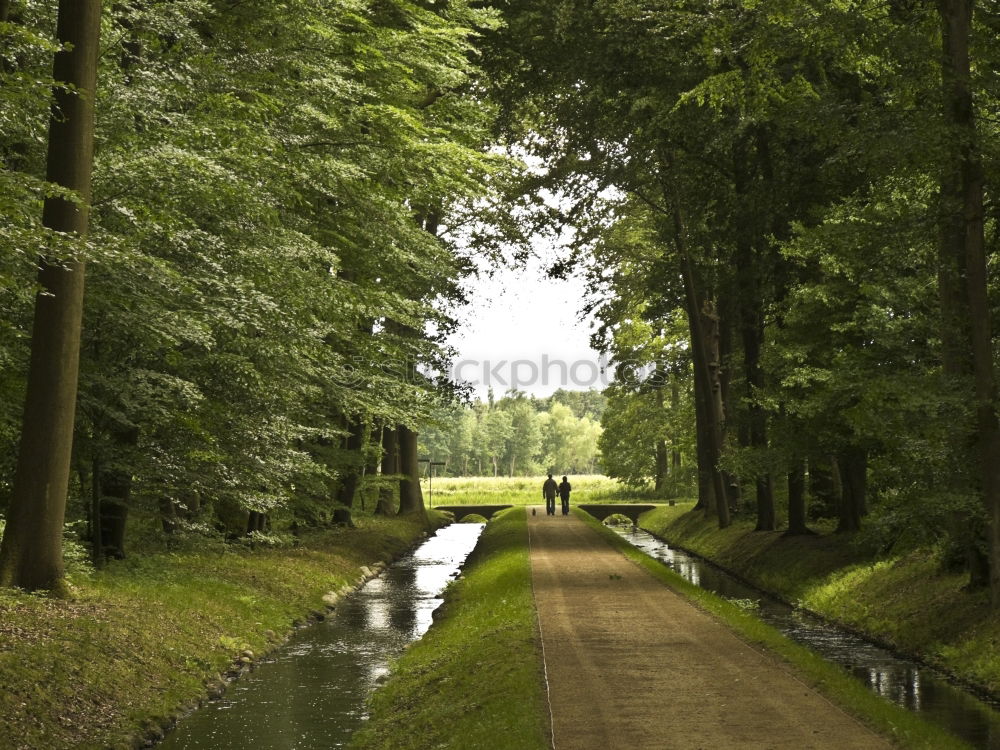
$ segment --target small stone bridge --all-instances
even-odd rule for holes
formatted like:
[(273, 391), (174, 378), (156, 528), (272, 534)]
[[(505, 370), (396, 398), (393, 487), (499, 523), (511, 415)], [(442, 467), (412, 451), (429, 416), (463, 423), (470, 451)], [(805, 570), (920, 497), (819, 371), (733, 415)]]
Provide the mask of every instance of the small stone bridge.
[(620, 514), (626, 516), (632, 520), (634, 524), (637, 524), (639, 516), (647, 511), (655, 509), (657, 506), (649, 504), (582, 504), (576, 507), (578, 507), (599, 520), (603, 521), (610, 516), (616, 514)]
[(450, 506), (437, 505), (432, 508), (437, 510), (450, 512), (454, 514), (455, 521), (459, 521), (466, 516), (472, 514), (477, 514), (489, 519), (496, 513), (514, 506), (510, 505), (472, 505)]

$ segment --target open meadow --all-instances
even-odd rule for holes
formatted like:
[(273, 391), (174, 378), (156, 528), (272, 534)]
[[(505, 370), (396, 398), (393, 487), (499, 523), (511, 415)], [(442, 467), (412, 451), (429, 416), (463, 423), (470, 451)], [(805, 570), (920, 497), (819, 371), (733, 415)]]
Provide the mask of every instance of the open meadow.
[[(519, 506), (543, 503), (541, 489), (545, 475), (535, 477), (434, 477), (431, 485), (425, 477), (421, 482), (425, 503), (432, 506), (451, 505), (509, 504)], [(605, 476), (594, 474), (568, 477), (572, 487), (571, 504), (591, 503), (649, 502), (652, 498), (651, 491), (625, 487), (615, 480)], [(558, 481), (562, 475), (555, 477)]]

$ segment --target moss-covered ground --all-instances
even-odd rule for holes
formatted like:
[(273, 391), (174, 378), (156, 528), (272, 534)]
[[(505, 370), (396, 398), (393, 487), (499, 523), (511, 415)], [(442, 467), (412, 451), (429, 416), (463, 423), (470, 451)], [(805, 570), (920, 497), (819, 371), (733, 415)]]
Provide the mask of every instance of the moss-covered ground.
[(355, 736), (352, 747), (358, 750), (424, 750), (431, 748), (510, 750), (541, 750), (550, 746), (548, 714), (533, 598), (525, 511), (514, 507), (494, 517), (485, 530), (460, 579), (450, 586), (433, 627), (398, 660), (387, 683), (372, 696), (370, 724)]
[(740, 517), (727, 529), (719, 530), (715, 522), (692, 510), (690, 502), (651, 511), (642, 517), (639, 525), (672, 543), (703, 556), (736, 573), (753, 584), (833, 620), (866, 633), (906, 653), (916, 655), (995, 695), (1000, 693), (1000, 618), (990, 611), (987, 591), (967, 591), (965, 575), (944, 570), (934, 550), (918, 550), (878, 557), (845, 535), (832, 533), (831, 528), (819, 526), (815, 535), (786, 537), (780, 532), (754, 532), (752, 519)]
[(71, 578), (73, 597), (68, 601), (9, 591), (0, 593), (0, 748), (132, 748), (137, 737), (153, 736), (186, 706), (192, 706), (236, 667), (242, 651), (249, 650), (257, 657), (282, 641), (295, 623), (324, 610), (323, 594), (357, 583), (361, 567), (396, 557), (415, 543), (425, 527), (404, 519), (360, 518), (356, 529), (333, 529), (304, 534), (298, 546), (255, 550), (223, 543), (152, 555), (139, 555), (113, 563), (100, 572), (76, 572)]

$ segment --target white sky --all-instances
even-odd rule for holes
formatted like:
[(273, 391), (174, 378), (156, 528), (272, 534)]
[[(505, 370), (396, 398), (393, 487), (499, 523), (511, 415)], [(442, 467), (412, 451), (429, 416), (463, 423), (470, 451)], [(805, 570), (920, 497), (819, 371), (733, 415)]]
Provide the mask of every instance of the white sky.
[(600, 355), (589, 347), (590, 320), (580, 321), (585, 289), (581, 279), (554, 280), (547, 277), (547, 270), (556, 257), (555, 249), (535, 247), (539, 257), (532, 257), (526, 268), (497, 270), (492, 276), (470, 281), (470, 304), (458, 312), (460, 327), (448, 342), (458, 350), (455, 376), (474, 385), (475, 394), (485, 400), (490, 382), (498, 399), (516, 379), (519, 390), (541, 397), (549, 395), (560, 387), (569, 390), (603, 389), (607, 376), (598, 372)]

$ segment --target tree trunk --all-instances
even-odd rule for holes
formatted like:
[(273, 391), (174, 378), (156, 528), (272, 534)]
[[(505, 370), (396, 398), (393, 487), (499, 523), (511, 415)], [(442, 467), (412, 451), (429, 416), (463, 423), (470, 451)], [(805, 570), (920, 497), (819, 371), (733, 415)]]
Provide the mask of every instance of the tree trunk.
[[(751, 247), (747, 245), (738, 255), (738, 274), (742, 277), (741, 290), (741, 322), (744, 362), (744, 375), (749, 406), (749, 444), (757, 453), (767, 449), (767, 416), (759, 400), (764, 384), (764, 374), (759, 362), (764, 334), (763, 313), (759, 282), (756, 275)], [(756, 477), (757, 531), (773, 531), (776, 527), (776, 518), (772, 479), (768, 474)]]
[[(706, 513), (716, 513), (720, 529), (730, 525), (726, 486), (718, 465), (721, 454), (724, 416), (722, 412), (721, 389), (718, 377), (721, 363), (711, 357), (706, 345), (709, 338), (705, 331), (704, 318), (710, 321), (715, 312), (710, 302), (702, 303), (699, 294), (699, 284), (692, 259), (687, 247), (685, 225), (671, 159), (663, 160), (661, 177), (665, 193), (672, 206), (672, 239), (676, 249), (685, 291), (685, 307), (688, 319), (696, 385), (696, 403), (702, 407), (695, 412), (700, 415), (697, 426), (699, 462), (699, 505), (704, 503)], [(712, 502), (708, 501), (707, 492), (701, 486), (710, 479), (713, 497)]]
[(382, 474), (389, 476), (399, 473), (399, 433), (394, 429), (390, 427), (384, 427), (382, 430), (382, 464), (381, 466)]
[[(733, 309), (733, 294), (720, 294), (719, 303), (712, 315), (712, 319), (706, 324), (706, 328), (715, 327), (716, 335), (708, 340), (709, 352), (715, 352), (714, 360), (718, 363), (717, 371), (712, 375), (718, 380), (719, 388), (720, 413), (723, 417), (721, 424), (720, 446), (724, 446), (728, 440), (730, 429), (724, 415), (733, 414), (732, 403), (732, 392), (729, 371), (723, 364), (730, 361), (732, 355), (733, 323), (735, 316)], [(742, 502), (742, 491), (740, 478), (727, 471), (722, 471), (727, 496), (728, 508), (732, 511), (738, 511)]]
[[(730, 490), (724, 474), (719, 467), (724, 429), (724, 407), (722, 395), (721, 376), (722, 367), (719, 350), (719, 321), (713, 301), (705, 300), (701, 304), (700, 313), (692, 317), (700, 320), (701, 346), (694, 346), (695, 351), (701, 349), (703, 379), (707, 378), (707, 387), (706, 412), (710, 422), (708, 441), (715, 498), (715, 511), (720, 528), (726, 528), (730, 523), (729, 510)], [(693, 302), (697, 300), (692, 272), (691, 293)], [(691, 265), (689, 257), (687, 265)]]
[[(677, 435), (671, 435), (671, 472), (675, 472), (681, 468), (681, 462), (680, 441)], [(680, 393), (679, 378), (674, 374), (671, 378), (671, 413), (676, 415), (680, 408)]]
[[(743, 347), (744, 379), (748, 409), (747, 437), (749, 446), (757, 453), (767, 448), (767, 416), (758, 399), (764, 384), (763, 370), (760, 365), (760, 356), (764, 335), (764, 318), (759, 266), (760, 252), (755, 253), (755, 246), (764, 230), (759, 224), (758, 218), (750, 209), (750, 182), (752, 178), (748, 154), (749, 140), (743, 139), (734, 151), (734, 183), (739, 213), (739, 231), (737, 235), (735, 259), (739, 325)], [(767, 474), (755, 477), (757, 522), (756, 531), (772, 531), (777, 527), (772, 478)], [(765, 164), (765, 180), (770, 174), (770, 168)]]
[[(105, 554), (117, 559), (125, 559), (125, 539), (126, 525), (131, 502), (131, 493), (133, 478), (129, 470), (120, 465), (109, 465), (104, 463), (99, 474), (99, 484), (101, 489), (100, 510), (101, 539)], [(121, 462), (127, 465), (140, 437), (138, 427), (132, 427), (117, 427), (110, 432), (110, 443)]]
[[(70, 469), (77, 386), (85, 268), (82, 260), (41, 258), (27, 388), (18, 461), (5, 533), (0, 549), (0, 584), (30, 589), (63, 590), (62, 536)], [(60, 197), (45, 198), (42, 223), (49, 229), (82, 237), (88, 233), (93, 159), (94, 109), (101, 12), (101, 0), (59, 0), (57, 39), (67, 47), (55, 55), (54, 80), (72, 84), (73, 91), (56, 86), (49, 133), (46, 179), (77, 193), (82, 201), (79, 205)]]
[(400, 492), (399, 515), (410, 514), (426, 515), (420, 483), (420, 476), (418, 456), (418, 434), (403, 425), (398, 425), (400, 472), (403, 476), (400, 480)]
[(348, 456), (341, 482), (336, 495), (336, 502), (349, 508), (353, 507), (356, 492), (360, 475), (362, 458), (361, 451), (364, 441), (365, 426), (359, 418), (349, 419), (348, 428), (349, 432), (345, 445)]
[(803, 462), (798, 460), (788, 475), (788, 529), (785, 535), (802, 535), (811, 533), (806, 524), (805, 481), (805, 472)]
[(102, 471), (100, 460), (94, 457), (91, 464), (91, 497), (90, 518), (91, 558), (95, 568), (103, 568), (105, 563), (101, 518), (101, 490), (100, 478)]
[(246, 532), (248, 536), (254, 532), (262, 533), (266, 530), (267, 518), (267, 513), (255, 511), (250, 511), (248, 515), (247, 530)]
[[(663, 489), (668, 471), (668, 459), (667, 444), (665, 438), (660, 438), (656, 440), (655, 449), (654, 491), (659, 494)], [(657, 385), (656, 390), (656, 397), (659, 414), (661, 419), (663, 417), (665, 402), (663, 388), (663, 383)], [(662, 377), (662, 370), (660, 373)]]
[(707, 517), (713, 514), (715, 506), (715, 495), (711, 453), (708, 445), (711, 422), (707, 412), (706, 384), (701, 377), (696, 377), (694, 385), (696, 426), (695, 443), (697, 470), (698, 501), (694, 509), (703, 511)]
[(852, 532), (861, 529), (861, 521), (866, 505), (867, 477), (867, 453), (864, 449), (853, 446), (842, 451), (838, 459), (842, 489), (837, 532)]
[(965, 315), (971, 353), (976, 421), (975, 438), (978, 455), (977, 481), (989, 522), (989, 572), (991, 599), (994, 609), (1000, 609), (1000, 421), (997, 414), (997, 392), (993, 369), (992, 335), (984, 231), (984, 176), (977, 138), (975, 109), (971, 81), (970, 42), (973, 25), (973, 0), (939, 0), (938, 6), (942, 24), (942, 79), (945, 97), (945, 120), (952, 129), (953, 165), (942, 181), (942, 198), (951, 240), (944, 245), (951, 253), (947, 267), (965, 270), (965, 284), (959, 287), (959, 297), (964, 297), (965, 305), (945, 305), (955, 315)]
[(776, 510), (774, 500), (774, 482), (771, 473), (764, 473), (756, 478), (755, 484), (756, 496), (757, 523), (755, 527), (755, 531), (774, 531), (777, 527)]
[(175, 533), (177, 529), (178, 519), (178, 510), (177, 503), (170, 497), (164, 496), (160, 499), (159, 504), (161, 527), (164, 533), (169, 535)]
[(817, 457), (809, 460), (809, 491), (815, 501), (818, 501), (821, 515), (828, 517), (839, 513), (842, 501), (842, 486), (836, 457), (830, 456)]
[[(365, 436), (366, 455), (367, 455), (362, 471), (361, 482), (362, 486), (361, 499), (361, 508), (364, 512), (366, 504), (366, 496), (371, 494), (368, 489), (371, 485), (372, 479), (377, 476), (379, 465), (379, 460), (376, 452), (372, 449), (377, 439), (374, 427), (371, 427)], [(376, 498), (376, 510), (377, 508), (378, 498)]]
[(662, 438), (656, 441), (655, 450), (655, 464), (654, 491), (659, 494), (664, 488), (668, 471), (668, 450), (666, 440)]
[(184, 516), (189, 519), (190, 519), (197, 515), (201, 508), (201, 496), (195, 492), (191, 492), (185, 495), (182, 501), (182, 504), (184, 508)]
[[(380, 470), (383, 477), (399, 474), (399, 466), (398, 433), (396, 429), (387, 426), (383, 426), (381, 439), (382, 455)], [(392, 513), (393, 498), (394, 494), (390, 486), (380, 486), (377, 510), (379, 514), (388, 515)]]

